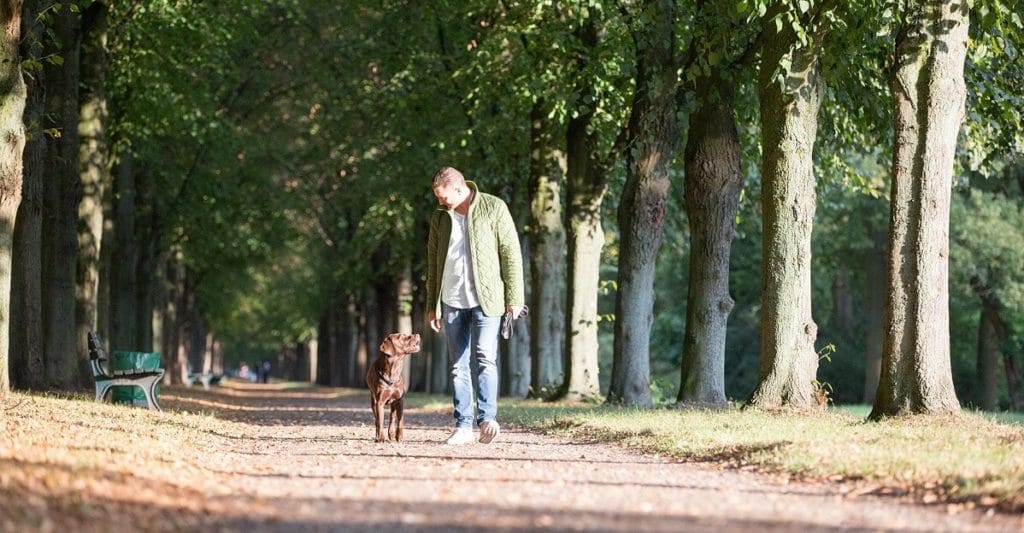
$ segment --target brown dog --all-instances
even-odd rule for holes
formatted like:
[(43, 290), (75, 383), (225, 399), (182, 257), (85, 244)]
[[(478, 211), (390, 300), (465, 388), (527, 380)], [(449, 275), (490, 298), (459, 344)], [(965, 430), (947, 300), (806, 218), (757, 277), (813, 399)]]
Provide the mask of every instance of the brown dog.
[(399, 441), (403, 440), (403, 398), (406, 388), (403, 378), (403, 361), (406, 356), (420, 351), (420, 335), (394, 333), (387, 336), (380, 346), (380, 355), (368, 369), (366, 379), (370, 393), (371, 405), (376, 425), (375, 442), (385, 442), (384, 423), (384, 407), (390, 405), (390, 417), (387, 435), (389, 439)]

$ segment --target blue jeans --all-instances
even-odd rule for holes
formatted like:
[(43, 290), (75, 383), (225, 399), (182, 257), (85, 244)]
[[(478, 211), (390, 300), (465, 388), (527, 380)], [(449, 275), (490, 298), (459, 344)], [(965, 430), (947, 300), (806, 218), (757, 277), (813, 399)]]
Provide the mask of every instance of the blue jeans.
[(474, 391), (471, 368), (471, 357), (478, 365), (475, 396), (478, 410), (476, 417), (478, 425), (486, 421), (496, 421), (499, 379), (497, 365), (498, 339), (501, 317), (486, 317), (479, 306), (469, 309), (459, 309), (443, 304), (443, 320), (449, 354), (449, 361), (452, 367), (454, 416), (458, 428), (472, 428)]

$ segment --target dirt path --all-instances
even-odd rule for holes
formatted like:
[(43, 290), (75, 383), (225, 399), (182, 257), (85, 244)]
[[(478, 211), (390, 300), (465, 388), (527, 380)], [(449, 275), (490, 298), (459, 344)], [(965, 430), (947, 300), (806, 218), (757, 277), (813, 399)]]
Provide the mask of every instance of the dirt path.
[(1020, 531), (1024, 523), (1020, 517), (964, 512), (949, 515), (944, 506), (913, 506), (891, 498), (843, 497), (838, 486), (788, 484), (767, 476), (718, 469), (710, 465), (681, 463), (642, 455), (610, 445), (576, 443), (506, 427), (495, 443), (450, 447), (441, 443), (448, 433), (449, 417), (416, 409), (407, 412), (406, 443), (376, 445), (367, 402), (362, 394), (339, 398), (333, 393), (252, 388), (178, 389), (164, 392), (162, 401), (166, 410), (211, 412), (231, 426), (205, 445), (210, 455), (192, 466), (214, 478), (196, 491), (205, 501), (196, 515), (176, 521), (178, 527), (200, 526), (228, 530), (347, 530), (402, 531), (512, 529), (667, 531), (886, 530), (931, 531)]

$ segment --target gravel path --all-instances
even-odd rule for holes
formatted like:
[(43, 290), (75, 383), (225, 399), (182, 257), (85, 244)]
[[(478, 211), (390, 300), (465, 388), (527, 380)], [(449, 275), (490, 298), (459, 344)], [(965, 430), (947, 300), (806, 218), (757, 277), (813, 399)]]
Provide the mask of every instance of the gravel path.
[[(377, 444), (372, 441), (373, 427), (367, 398), (312, 391), (285, 391), (254, 387), (174, 390), (161, 396), (165, 409), (214, 411), (216, 417), (233, 421), (234, 432), (212, 441), (220, 466), (216, 487), (205, 489), (204, 526), (237, 531), (354, 530), (391, 531), (526, 530), (678, 531), (1022, 531), (1023, 517), (971, 511), (948, 513), (946, 507), (913, 505), (893, 498), (843, 496), (840, 484), (792, 484), (769, 476), (720, 469), (713, 465), (675, 462), (604, 444), (581, 444), (505, 426), (495, 443), (445, 446), (450, 418), (438, 413), (406, 409), (406, 442)], [(223, 519), (211, 524), (208, 518), (219, 514)]]

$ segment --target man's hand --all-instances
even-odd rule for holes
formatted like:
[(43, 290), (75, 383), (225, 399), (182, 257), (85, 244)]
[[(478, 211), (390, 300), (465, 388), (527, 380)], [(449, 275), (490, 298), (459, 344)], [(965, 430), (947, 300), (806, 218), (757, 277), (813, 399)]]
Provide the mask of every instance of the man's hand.
[(524, 308), (523, 306), (510, 305), (506, 307), (506, 312), (512, 313), (512, 319), (516, 319), (520, 317)]
[(442, 329), (442, 320), (437, 317), (436, 311), (432, 310), (428, 312), (428, 321), (431, 328), (434, 332), (440, 332)]

